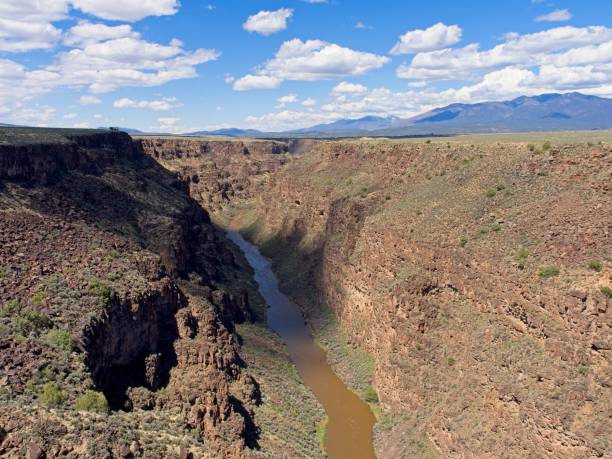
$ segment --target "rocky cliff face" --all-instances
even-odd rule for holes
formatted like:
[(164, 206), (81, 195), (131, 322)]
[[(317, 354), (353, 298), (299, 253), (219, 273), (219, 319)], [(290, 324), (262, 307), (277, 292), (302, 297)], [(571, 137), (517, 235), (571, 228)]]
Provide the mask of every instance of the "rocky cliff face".
[[(208, 215), (188, 194), (187, 186), (175, 175), (160, 166), (125, 134), (50, 130), (11, 129), (0, 132), (0, 359), (0, 455), (39, 457), (108, 457), (157, 456), (240, 457), (256, 439), (250, 411), (244, 404), (256, 403), (255, 387), (239, 356), (233, 323), (250, 319), (251, 313), (245, 289), (228, 281), (238, 277), (233, 255), (209, 220)], [(238, 384), (245, 399), (241, 399), (230, 389)]]
[(355, 141), (319, 143), (257, 182), (255, 191), (234, 195), (223, 217), (261, 245), (274, 260), (285, 290), (300, 301), (316, 330), (321, 307), (331, 307), (353, 344), (367, 348), (377, 359), (374, 383), (385, 412), (375, 433), (380, 458), (425, 456), (468, 457), (603, 457), (610, 448), (607, 405), (610, 395), (610, 234), (611, 150), (609, 144), (581, 144), (535, 147), (524, 144), (484, 144)]
[(289, 143), (277, 141), (208, 140), (146, 137), (139, 140), (144, 151), (170, 170), (177, 172), (184, 181), (189, 184), (191, 195), (209, 210), (216, 211), (235, 197), (244, 197), (257, 192), (257, 185), (261, 179), (289, 161), (292, 152), (302, 147), (296, 142)]

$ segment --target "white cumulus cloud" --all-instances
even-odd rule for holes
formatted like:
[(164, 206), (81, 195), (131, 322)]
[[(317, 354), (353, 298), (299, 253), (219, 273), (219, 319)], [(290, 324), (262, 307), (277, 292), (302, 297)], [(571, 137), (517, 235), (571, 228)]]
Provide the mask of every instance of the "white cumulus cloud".
[(345, 94), (361, 94), (367, 92), (367, 87), (363, 86), (365, 85), (351, 83), (343, 81), (337, 85), (332, 89), (332, 95)]
[(298, 102), (298, 96), (295, 94), (287, 94), (289, 95), (282, 96), (278, 98), (277, 97), (277, 102), (284, 103), (293, 103)]
[(234, 82), (233, 89), (237, 91), (243, 91), (265, 89), (273, 89), (278, 87), (283, 80), (270, 76), (264, 75), (247, 75), (239, 79)]
[(390, 51), (391, 55), (396, 55), (423, 52), (446, 48), (459, 42), (462, 35), (462, 29), (457, 25), (449, 25), (439, 22), (426, 29), (418, 29), (409, 31), (399, 37), (399, 40)]
[(113, 107), (118, 108), (137, 108), (148, 109), (156, 111), (166, 111), (180, 106), (181, 104), (177, 103), (177, 99), (173, 97), (169, 97), (157, 100), (136, 100), (128, 98), (122, 98), (115, 101), (114, 100)]
[(572, 17), (572, 15), (568, 9), (557, 9), (549, 13), (539, 16), (534, 19), (538, 22), (560, 22), (570, 20)]
[(126, 38), (138, 38), (139, 34), (133, 31), (130, 25), (109, 26), (98, 23), (91, 23), (87, 21), (80, 21), (78, 24), (69, 29), (64, 39), (64, 43), (69, 46), (80, 47), (111, 39)]
[(137, 21), (148, 16), (155, 16), (174, 15), (178, 10), (179, 4), (179, 0), (122, 0), (118, 1), (112, 0), (70, 0), (74, 8), (79, 9), (84, 12), (108, 20)]
[(239, 90), (276, 88), (283, 80), (310, 81), (325, 80), (365, 74), (369, 71), (382, 67), (389, 61), (388, 57), (366, 52), (358, 51), (320, 40), (306, 40), (294, 39), (283, 43), (273, 59), (269, 60), (259, 69), (255, 75), (249, 74), (237, 80), (234, 84), (234, 89)]
[(254, 32), (266, 36), (273, 34), (286, 29), (287, 27), (287, 21), (293, 16), (293, 9), (282, 8), (275, 11), (261, 11), (254, 15), (248, 17), (243, 26), (244, 29), (250, 32)]
[[(568, 53), (573, 53), (573, 57), (584, 63), (594, 59), (600, 62), (611, 59), (608, 43), (612, 40), (612, 29), (602, 26), (575, 27), (571, 26), (563, 26), (525, 35), (513, 34), (508, 36), (505, 42), (490, 49), (482, 51), (476, 42), (461, 48), (444, 49), (416, 54), (410, 63), (403, 63), (397, 70), (397, 77), (416, 80), (439, 80), (472, 79), (478, 77), (481, 71), (486, 71), (505, 66), (521, 66), (528, 67), (545, 64), (555, 60), (567, 59)], [(603, 45), (604, 48), (594, 49)]]
[(50, 49), (61, 39), (61, 31), (51, 23), (65, 18), (68, 12), (68, 5), (66, 0), (21, 0), (17, 1), (5, 0), (0, 2), (0, 52), (24, 52), (36, 49)]

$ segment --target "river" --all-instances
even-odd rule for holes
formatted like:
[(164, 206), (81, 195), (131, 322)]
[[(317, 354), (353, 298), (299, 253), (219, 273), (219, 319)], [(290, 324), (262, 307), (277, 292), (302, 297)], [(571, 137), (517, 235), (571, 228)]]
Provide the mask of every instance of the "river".
[(267, 320), (269, 327), (279, 334), (285, 342), (292, 360), (305, 383), (312, 391), (324, 408), (328, 417), (328, 423), (326, 453), (330, 459), (375, 459), (372, 438), (372, 430), (375, 420), (374, 416), (368, 405), (349, 389), (345, 385), (333, 371), (327, 361), (325, 352), (313, 339), (298, 306), (279, 290), (278, 281), (271, 268), (269, 261), (259, 253), (258, 249), (236, 232), (228, 232), (228, 238), (240, 247), (249, 263), (255, 272), (255, 279), (259, 286), (259, 290), (269, 307), (267, 314)]

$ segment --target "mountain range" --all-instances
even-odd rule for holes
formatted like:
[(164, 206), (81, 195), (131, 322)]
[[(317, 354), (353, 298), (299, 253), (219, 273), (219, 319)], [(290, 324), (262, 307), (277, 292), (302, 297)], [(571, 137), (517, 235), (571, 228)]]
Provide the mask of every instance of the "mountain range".
[[(325, 137), (404, 136), (447, 135), (473, 133), (612, 129), (612, 99), (572, 92), (570, 93), (553, 93), (534, 96), (523, 96), (507, 101), (486, 102), (471, 104), (456, 103), (432, 110), (410, 118), (400, 118), (396, 116), (367, 116), (356, 119), (343, 119), (325, 124), (320, 124), (307, 128), (278, 132), (268, 132), (252, 129), (228, 128), (213, 130), (201, 130), (182, 134), (188, 136), (261, 137), (273, 138), (290, 137)], [(131, 128), (117, 128), (130, 134), (153, 134)], [(13, 126), (0, 123), (4, 128)]]
[(367, 116), (357, 119), (344, 119), (326, 124), (321, 124), (307, 128), (280, 132), (264, 132), (255, 130), (227, 129), (212, 131), (197, 131), (186, 135), (217, 135), (241, 137), (258, 137), (313, 136), (321, 137), (366, 136), (394, 136), (445, 135), (469, 133), (576, 130), (607, 129), (612, 128), (612, 99), (598, 97), (573, 92), (561, 94), (555, 93), (533, 96), (522, 96), (508, 101), (467, 104), (456, 103), (409, 118)]

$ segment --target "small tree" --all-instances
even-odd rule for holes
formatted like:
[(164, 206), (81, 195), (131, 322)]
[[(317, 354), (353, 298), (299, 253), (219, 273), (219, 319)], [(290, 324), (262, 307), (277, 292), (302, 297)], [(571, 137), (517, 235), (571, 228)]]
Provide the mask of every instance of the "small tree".
[(108, 403), (104, 394), (103, 393), (91, 390), (87, 390), (85, 394), (78, 398), (75, 403), (75, 409), (79, 411), (90, 411), (100, 413), (107, 413), (109, 410)]
[(58, 407), (63, 401), (65, 397), (61, 390), (56, 384), (52, 383), (48, 383), (44, 385), (40, 394), (40, 399), (46, 406), (51, 407)]

